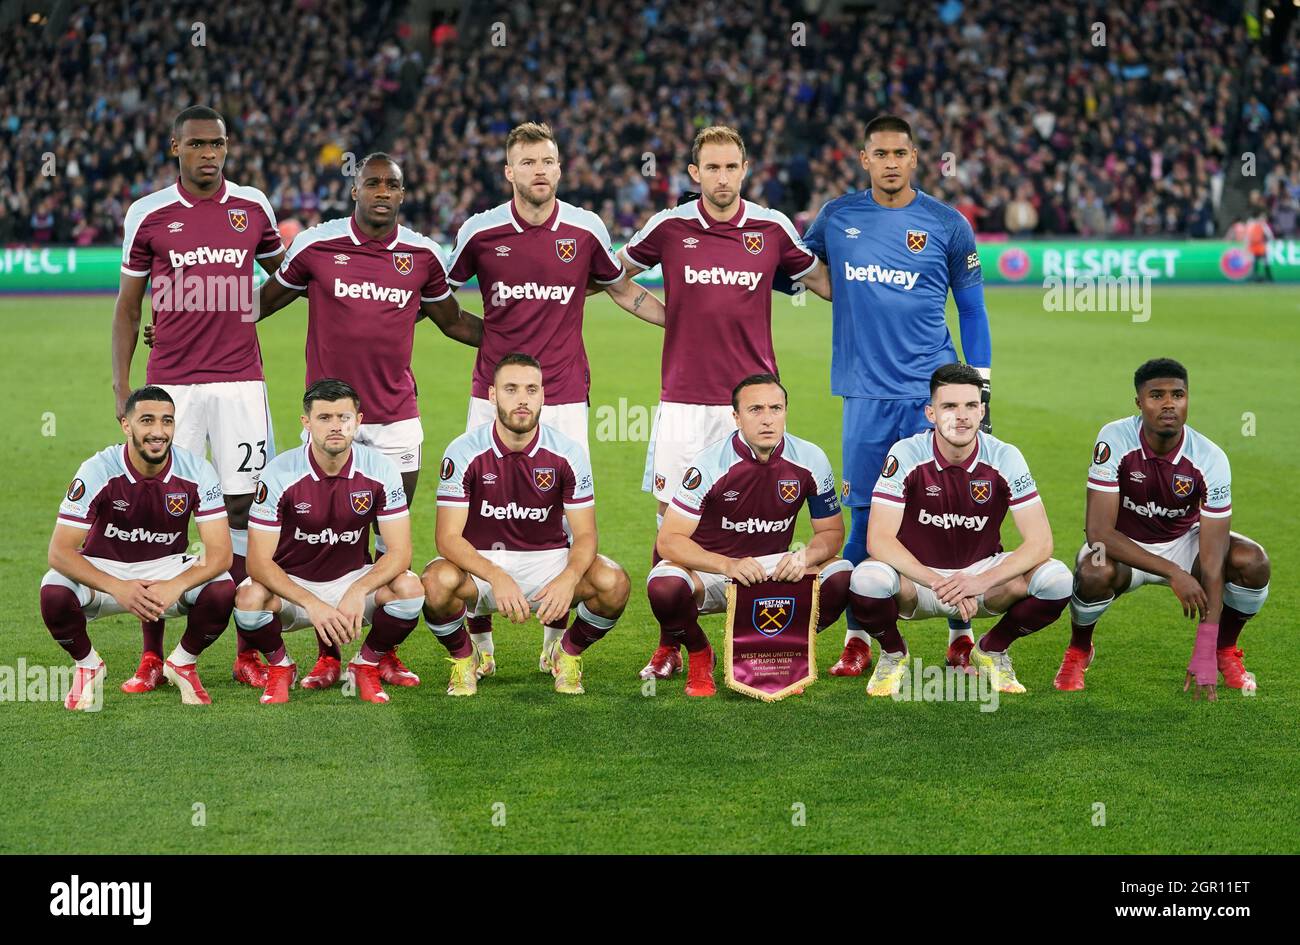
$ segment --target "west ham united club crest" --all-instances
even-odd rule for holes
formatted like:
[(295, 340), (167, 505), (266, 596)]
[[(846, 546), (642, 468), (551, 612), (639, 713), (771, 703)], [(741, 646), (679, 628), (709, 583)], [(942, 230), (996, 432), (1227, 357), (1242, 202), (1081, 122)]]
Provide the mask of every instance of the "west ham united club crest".
[(555, 485), (555, 469), (552, 467), (539, 467), (533, 469), (533, 477), (535, 485), (540, 491), (548, 491)]
[(404, 275), (411, 273), (413, 266), (413, 254), (409, 252), (394, 252), (392, 255), (394, 265), (399, 274)]
[(906, 243), (907, 247), (912, 253), (917, 254), (923, 251), (928, 241), (928, 234), (926, 231), (914, 230), (908, 229), (906, 236)]
[(992, 498), (992, 485), (991, 480), (985, 479), (970, 480), (970, 491), (971, 497), (977, 504), (985, 504)]
[(563, 238), (555, 241), (557, 255), (560, 260), (567, 263), (573, 261), (576, 257), (576, 239), (572, 238)]
[(247, 229), (248, 223), (248, 215), (246, 210), (242, 209), (231, 209), (227, 211), (232, 228), (238, 232), (243, 232)]
[(789, 627), (793, 619), (795, 611), (795, 599), (791, 597), (767, 597), (755, 599), (753, 606), (753, 626), (761, 633), (769, 637), (774, 637)]
[(188, 508), (188, 493), (180, 492), (182, 493), (165, 493), (165, 507), (168, 513), (178, 517), (184, 515)]
[(666, 487), (666, 479), (664, 475), (656, 473), (654, 477), (654, 487), (657, 492), (663, 492)]
[(371, 490), (364, 490), (350, 493), (351, 504), (354, 512), (360, 515), (366, 514), (371, 508), (373, 498)]
[(757, 231), (749, 231), (742, 234), (743, 244), (746, 250), (753, 255), (757, 255), (761, 253), (764, 245), (764, 233)]
[(783, 502), (790, 503), (794, 503), (799, 498), (801, 489), (799, 480), (795, 479), (783, 479), (778, 481), (778, 495)]
[(1179, 498), (1184, 498), (1191, 495), (1194, 485), (1194, 481), (1192, 477), (1181, 474), (1174, 474), (1172, 481), (1174, 495)]

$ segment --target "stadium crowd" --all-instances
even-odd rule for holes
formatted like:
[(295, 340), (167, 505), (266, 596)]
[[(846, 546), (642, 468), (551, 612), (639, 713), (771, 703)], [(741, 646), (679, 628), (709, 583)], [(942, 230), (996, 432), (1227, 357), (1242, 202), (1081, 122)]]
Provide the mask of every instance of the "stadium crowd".
[(260, 5), (238, 1), (203, 14), (205, 45), (195, 45), (195, 19), (184, 7), (96, 2), (77, 8), (56, 37), (39, 24), (23, 23), (0, 40), (0, 242), (118, 242), (126, 205), (175, 176), (166, 152), (169, 116), (189, 103), (211, 104), (228, 116), (232, 138), (229, 177), (265, 190), (281, 219), (305, 226), (348, 211), (343, 155), (385, 147), (402, 161), (409, 180), (405, 222), (447, 244), (468, 215), (503, 201), (502, 144), (506, 130), (522, 120), (549, 120), (558, 131), (564, 164), (563, 198), (599, 212), (618, 241), (691, 186), (684, 166), (695, 130), (716, 121), (738, 126), (751, 146), (750, 196), (806, 223), (825, 200), (865, 182), (857, 160), (862, 125), (874, 114), (890, 110), (912, 121), (921, 151), (920, 186), (957, 207), (981, 234), (1214, 237), (1227, 229), (1217, 212), (1229, 165), (1251, 150), (1261, 182), (1251, 209), (1267, 216), (1277, 237), (1296, 235), (1300, 185), (1300, 43), (1283, 66), (1268, 62), (1238, 19), (1208, 3), (1087, 4), (1060, 0), (1011, 8), (994, 0), (947, 0), (891, 14), (859, 11), (818, 19), (781, 0), (726, 7), (662, 0), (633, 7), (607, 0), (512, 5), (477, 25), (504, 24), (498, 31), (439, 25), (428, 56), (401, 36), (402, 3), (347, 5), (301, 0), (269, 13)]

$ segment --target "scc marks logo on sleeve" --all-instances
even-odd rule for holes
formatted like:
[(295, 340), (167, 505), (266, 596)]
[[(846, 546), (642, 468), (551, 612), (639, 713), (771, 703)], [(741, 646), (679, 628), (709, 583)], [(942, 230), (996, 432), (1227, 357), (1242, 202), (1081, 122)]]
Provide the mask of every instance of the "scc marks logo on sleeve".
[(1111, 455), (1111, 449), (1106, 442), (1098, 442), (1095, 446), (1093, 456), (1093, 462), (1098, 465), (1106, 463)]
[(966, 267), (968, 271), (980, 268), (981, 265), (978, 252), (972, 252), (968, 254), (966, 261)]
[(789, 627), (793, 619), (795, 611), (795, 599), (791, 597), (768, 597), (756, 599), (753, 606), (753, 625), (756, 630), (768, 637), (774, 637)]
[(691, 467), (686, 470), (682, 482), (683, 487), (689, 490), (694, 490), (699, 486), (702, 480), (702, 473), (695, 467)]
[(187, 493), (182, 492), (178, 493), (165, 493), (165, 506), (168, 513), (177, 517), (184, 515), (189, 506), (189, 498)]
[(75, 478), (69, 485), (66, 494), (67, 499), (71, 501), (77, 501), (83, 497), (85, 493), (85, 483), (79, 478)]
[(882, 468), (882, 476), (886, 478), (892, 477), (898, 471), (898, 462), (895, 456), (891, 454), (887, 456)]
[(246, 210), (242, 209), (228, 209), (229, 222), (232, 228), (238, 232), (243, 232), (247, 229), (248, 223), (248, 215)]
[(441, 464), (440, 471), (440, 478), (445, 481), (451, 478), (455, 471), (454, 462), (448, 457), (444, 457)]
[(254, 499), (255, 503), (261, 504), (265, 502), (268, 496), (269, 490), (265, 482), (259, 480), (255, 488)]

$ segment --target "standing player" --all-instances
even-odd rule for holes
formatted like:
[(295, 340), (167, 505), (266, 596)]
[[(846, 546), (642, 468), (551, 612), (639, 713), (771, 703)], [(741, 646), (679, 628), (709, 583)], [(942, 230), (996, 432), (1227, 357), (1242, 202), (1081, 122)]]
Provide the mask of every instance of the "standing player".
[[(121, 275), (112, 328), (112, 365), (117, 414), (123, 416), (146, 286), (150, 286), (156, 337), (147, 365), (147, 383), (164, 387), (176, 403), (176, 445), (203, 457), (209, 445), (224, 493), (234, 555), (231, 570), (237, 584), (243, 578), (247, 539), (247, 516), (258, 475), (275, 452), (255, 323), (253, 289), (253, 260), (269, 274), (275, 271), (284, 253), (271, 207), (262, 191), (226, 181), (222, 174), (228, 143), (225, 120), (213, 109), (195, 105), (176, 115), (170, 148), (179, 165), (179, 182), (133, 202), (126, 215)], [(240, 650), (234, 666), (235, 679), (251, 686), (265, 685), (266, 669), (254, 651)], [(161, 628), (146, 626), (146, 639)]]
[[(425, 620), (451, 655), (450, 696), (475, 695), (480, 672), (478, 647), (463, 629), (468, 611), (481, 616), (498, 611), (517, 624), (525, 621), (533, 610), (543, 622), (557, 620), (577, 605), (577, 619), (542, 654), (552, 669), (556, 692), (582, 694), (582, 653), (611, 630), (626, 606), (630, 586), (626, 573), (612, 560), (598, 553), (592, 476), (588, 456), (577, 441), (538, 422), (544, 403), (543, 374), (539, 360), (514, 352), (499, 359), (488, 394), (497, 414), (492, 423), (479, 425), (451, 442), (444, 456), (438, 493), (437, 546), (441, 556), (426, 567), (422, 578), (426, 595)], [(568, 520), (571, 545), (562, 521)]]
[[(657, 498), (659, 523), (678, 483), (700, 450), (735, 431), (732, 388), (739, 378), (757, 374), (778, 374), (771, 332), (772, 288), (778, 272), (828, 298), (829, 284), (824, 268), (802, 242), (786, 215), (749, 202), (740, 196), (749, 167), (743, 138), (733, 128), (712, 125), (696, 134), (688, 172), (701, 189), (700, 198), (655, 214), (620, 252), (633, 273), (662, 265), (667, 313), (662, 361), (662, 387), (654, 421), (642, 488)], [(682, 668), (678, 639), (661, 633), (659, 645), (640, 676), (666, 678)], [(710, 364), (703, 366), (700, 353), (709, 352)]]
[[(373, 628), (346, 670), (363, 702), (389, 702), (381, 682), (415, 687), (420, 680), (396, 664), (392, 652), (416, 626), (423, 598), (417, 576), (408, 570), (411, 557), (410, 521), (403, 486), (396, 466), (376, 448), (353, 442), (364, 417), (356, 390), (338, 379), (320, 379), (304, 393), (302, 423), (310, 442), (271, 461), (261, 479), (250, 519), (249, 578), (237, 589), (235, 617), (240, 632), (269, 659), (268, 681), (260, 700), (264, 704), (287, 702), (297, 671), (283, 644), (282, 633), (311, 626), (336, 646), (353, 641), (366, 624)], [(368, 563), (368, 535), (376, 522), (389, 550), (376, 563)]]
[(1083, 690), (1084, 674), (1094, 657), (1092, 638), (1096, 622), (1118, 595), (1148, 584), (1169, 585), (1187, 617), (1199, 616), (1196, 645), (1184, 689), (1195, 679), (1197, 691), (1214, 700), (1218, 672), (1230, 688), (1254, 690), (1255, 678), (1245, 669), (1237, 642), (1245, 623), (1261, 609), (1268, 596), (1271, 567), (1263, 547), (1231, 530), (1231, 471), (1224, 451), (1186, 423), (1188, 400), (1187, 369), (1172, 359), (1153, 359), (1139, 366), (1134, 376), (1139, 415), (1113, 421), (1102, 428), (1095, 445), (1087, 482), (1086, 519), (1087, 544), (1080, 550), (1071, 605), (1072, 636), (1054, 684), (1060, 690)]
[[(396, 222), (405, 193), (401, 168), (387, 154), (375, 153), (364, 158), (351, 192), (356, 205), (352, 216), (324, 222), (296, 236), (279, 271), (262, 287), (260, 311), (263, 318), (307, 294), (306, 385), (311, 385), (324, 378), (346, 378), (365, 404), (366, 423), (358, 428), (354, 442), (377, 449), (399, 466), (408, 505), (413, 503), (421, 464), (423, 432), (411, 365), (416, 321), (426, 316), (448, 336), (476, 348), (482, 341), (483, 320), (462, 310), (448, 286), (440, 248), (433, 241)], [(304, 688), (326, 689), (340, 678), (341, 658), (338, 646), (320, 637), (318, 661), (302, 682)], [(393, 650), (380, 669), (409, 675)], [(376, 551), (385, 552), (381, 534), (376, 541)]]
[[(663, 636), (686, 646), (689, 659), (687, 696), (712, 696), (717, 691), (712, 677), (714, 654), (698, 621), (698, 615), (725, 611), (728, 580), (747, 586), (764, 580), (797, 581), (810, 573), (822, 574), (818, 632), (837, 621), (845, 607), (852, 564), (836, 556), (845, 536), (833, 471), (823, 450), (786, 432), (787, 392), (773, 373), (745, 377), (732, 391), (734, 432), (698, 453), (682, 479), (658, 533), (657, 548), (663, 559), (651, 570), (647, 582), (647, 594)], [(814, 536), (805, 548), (789, 551), (798, 511), (807, 503)]]
[[(516, 127), (507, 135), (505, 176), (513, 188), (512, 200), (470, 218), (460, 229), (448, 268), (448, 282), (457, 288), (477, 275), (484, 308), (483, 338), (473, 374), (466, 431), (495, 420), (497, 413), (487, 397), (497, 363), (508, 352), (524, 352), (539, 359), (546, 382), (546, 400), (540, 422), (577, 442), (590, 457), (587, 426), (590, 370), (582, 338), (584, 304), (589, 285), (602, 287), (619, 306), (653, 324), (664, 325), (664, 305), (645, 289), (632, 283), (612, 248), (606, 227), (597, 215), (556, 198), (561, 169), (558, 147), (549, 125), (529, 122)], [(490, 616), (470, 618), (470, 631), (482, 654), (484, 676), (495, 670)], [(567, 612), (545, 626), (540, 670), (549, 671), (544, 654), (563, 633)]]
[[(1022, 693), (1007, 649), (1015, 640), (1049, 625), (1065, 610), (1072, 590), (1069, 568), (1053, 558), (1050, 522), (1020, 450), (980, 431), (982, 374), (966, 364), (951, 364), (935, 370), (930, 381), (932, 396), (925, 413), (935, 429), (897, 441), (889, 450), (873, 493), (876, 504), (866, 536), (871, 557), (853, 568), (850, 600), (860, 625), (881, 644), (881, 657), (867, 685), (870, 696), (891, 696), (899, 691), (909, 653), (896, 621), (940, 617), (1002, 616), (971, 650), (974, 664), (989, 671), (993, 685), (1001, 692)], [(1002, 552), (999, 530), (1009, 510), (1023, 541), (1013, 552)]]
[[(184, 704), (211, 703), (196, 671), (197, 657), (224, 631), (233, 607), (235, 586), (228, 572), (231, 553), (222, 492), (215, 470), (202, 458), (173, 445), (175, 407), (169, 394), (160, 387), (146, 386), (130, 393), (123, 406), (121, 423), (127, 445), (110, 446), (82, 464), (67, 491), (49, 547), (50, 568), (40, 583), (41, 616), (53, 637), (76, 662), (76, 674), (64, 706), (75, 710), (98, 709), (105, 667), (86, 633), (86, 621), (129, 612), (148, 624), (158, 624), (161, 645), (163, 619), (187, 614), (185, 635), (164, 663), (159, 650), (146, 650), (135, 675), (121, 687), (127, 693), (150, 692), (163, 677), (180, 690)], [(189, 519), (195, 519), (205, 552), (197, 558), (187, 554)]]
[[(856, 564), (864, 558), (873, 485), (892, 442), (928, 429), (929, 377), (937, 367), (958, 360), (944, 316), (950, 288), (958, 308), (963, 352), (982, 375), (983, 431), (991, 432), (988, 409), (991, 347), (979, 259), (971, 227), (958, 211), (911, 186), (918, 159), (910, 125), (901, 118), (885, 114), (868, 123), (860, 159), (871, 180), (869, 190), (847, 194), (825, 204), (804, 236), (806, 244), (830, 269), (833, 295), (832, 393), (843, 397), (843, 498), (851, 513), (850, 536), (843, 554)], [(870, 639), (850, 614), (844, 652), (830, 672), (834, 675), (860, 675), (871, 663)], [(973, 639), (968, 621), (950, 620), (948, 662), (967, 667)]]

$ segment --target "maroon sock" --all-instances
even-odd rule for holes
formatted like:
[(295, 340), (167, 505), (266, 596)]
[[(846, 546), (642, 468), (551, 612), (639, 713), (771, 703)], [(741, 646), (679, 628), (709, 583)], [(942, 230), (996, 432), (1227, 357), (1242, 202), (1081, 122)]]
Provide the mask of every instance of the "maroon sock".
[(583, 619), (581, 615), (576, 615), (572, 624), (566, 631), (561, 641), (561, 645), (568, 654), (578, 656), (587, 648), (605, 636), (611, 628), (599, 628), (592, 625)]
[(1236, 646), (1240, 634), (1245, 624), (1252, 615), (1245, 614), (1225, 604), (1222, 609), (1219, 628), (1217, 647), (1221, 649)]
[(851, 569), (845, 569), (824, 579), (821, 584), (819, 603), (818, 633), (836, 623), (848, 605), (850, 583), (852, 575)]
[(488, 615), (470, 616), (467, 619), (467, 624), (468, 632), (472, 634), (491, 633), (493, 630), (492, 617), (489, 613)]
[(233, 608), (235, 595), (235, 585), (233, 581), (216, 581), (203, 588), (189, 612), (181, 644), (187, 653), (197, 656), (220, 636), (229, 622)]
[(708, 640), (698, 622), (698, 611), (695, 604), (693, 586), (675, 575), (664, 575), (652, 578), (647, 584), (647, 593), (653, 613), (660, 624), (660, 646), (676, 647), (685, 644), (689, 652), (697, 652), (708, 647)]
[[(661, 626), (658, 646), (663, 647), (675, 648), (680, 646), (682, 641), (674, 636)], [(652, 550), (652, 569), (663, 560), (657, 550), (657, 544)]]
[(92, 646), (86, 630), (86, 620), (81, 606), (75, 593), (69, 588), (57, 585), (47, 585), (40, 588), (40, 608), (42, 617), (52, 637), (74, 660), (83, 659), (90, 653)]
[(472, 640), (463, 624), (451, 633), (435, 637), (446, 648), (450, 656), (455, 659), (463, 659), (471, 654), (473, 646)]
[(339, 646), (329, 641), (318, 634), (317, 636), (318, 650), (318, 658), (323, 657), (331, 657), (337, 660), (341, 660), (341, 652)]
[(1092, 644), (1093, 634), (1095, 627), (1095, 623), (1087, 626), (1080, 626), (1072, 623), (1070, 646), (1086, 653), (1090, 651)]
[(154, 621), (141, 621), (143, 643), (142, 648), (143, 653), (152, 653), (162, 659), (163, 651), (165, 627), (165, 620), (161, 619)]
[(851, 612), (866, 633), (881, 643), (882, 651), (895, 653), (908, 651), (898, 628), (898, 619), (899, 611), (897, 601), (892, 597), (880, 598), (865, 596), (850, 592), (849, 597), (849, 605)]
[(1029, 596), (1014, 604), (979, 642), (980, 648), (986, 652), (1000, 652), (1006, 650), (1015, 640), (1044, 628), (1054, 622), (1068, 605), (1069, 598), (1052, 599)]
[(416, 627), (419, 618), (402, 619), (392, 616), (381, 606), (374, 611), (371, 629), (362, 646), (360, 653), (362, 658), (370, 662), (378, 662), (381, 657), (402, 643)]
[(544, 626), (551, 629), (564, 631), (568, 626), (570, 614), (566, 613), (561, 617), (556, 619), (554, 622), (548, 623)]
[(238, 634), (246, 640), (251, 648), (263, 653), (267, 658), (269, 662), (274, 663), (284, 655), (284, 650), (280, 617), (277, 613), (267, 625), (256, 630), (248, 631), (241, 628), (237, 629)]

